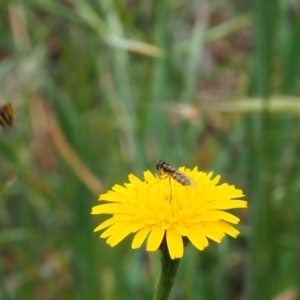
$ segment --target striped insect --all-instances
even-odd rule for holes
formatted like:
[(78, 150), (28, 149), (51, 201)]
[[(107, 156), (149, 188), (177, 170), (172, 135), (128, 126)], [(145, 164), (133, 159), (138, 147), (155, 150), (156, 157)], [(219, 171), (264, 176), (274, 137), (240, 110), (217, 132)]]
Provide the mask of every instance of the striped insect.
[(2, 100), (0, 100), (0, 125), (4, 128), (9, 125), (10, 127), (11, 125), (12, 127), (15, 114), (15, 110), (12, 104), (9, 103)]
[(159, 171), (159, 177), (161, 178), (165, 178), (167, 175), (170, 179), (170, 177), (176, 181), (177, 182), (184, 186), (196, 186), (197, 184), (190, 178), (189, 177), (178, 170), (172, 165), (163, 160), (157, 160), (156, 162), (155, 160), (157, 170)]

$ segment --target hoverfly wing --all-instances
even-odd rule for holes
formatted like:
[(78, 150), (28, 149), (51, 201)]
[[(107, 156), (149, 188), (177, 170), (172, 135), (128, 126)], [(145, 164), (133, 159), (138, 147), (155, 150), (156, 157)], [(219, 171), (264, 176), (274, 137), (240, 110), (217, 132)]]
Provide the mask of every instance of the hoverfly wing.
[(180, 183), (185, 186), (197, 186), (196, 182), (193, 179), (186, 175), (181, 172), (178, 171), (178, 172), (180, 175), (177, 179), (173, 178)]
[(195, 181), (186, 175), (184, 176), (188, 179), (189, 183), (190, 184), (186, 184), (189, 186), (196, 187), (197, 185)]

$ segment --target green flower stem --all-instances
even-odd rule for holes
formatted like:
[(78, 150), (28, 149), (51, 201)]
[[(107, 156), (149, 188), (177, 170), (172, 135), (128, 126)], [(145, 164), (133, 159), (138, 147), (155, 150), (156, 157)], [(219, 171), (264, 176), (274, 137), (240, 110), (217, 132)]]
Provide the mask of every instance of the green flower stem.
[(162, 243), (160, 248), (161, 250), (161, 260), (162, 268), (159, 281), (158, 284), (155, 295), (154, 294), (153, 300), (164, 300), (168, 299), (170, 293), (176, 276), (178, 267), (179, 265), (180, 259), (176, 259), (172, 260), (170, 257), (165, 238)]

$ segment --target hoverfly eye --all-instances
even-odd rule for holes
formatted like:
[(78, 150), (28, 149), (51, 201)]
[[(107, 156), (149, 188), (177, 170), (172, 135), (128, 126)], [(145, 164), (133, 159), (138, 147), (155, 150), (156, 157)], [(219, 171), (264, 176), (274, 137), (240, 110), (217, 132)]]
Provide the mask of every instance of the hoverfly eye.
[(161, 160), (157, 160), (155, 161), (156, 165), (156, 168), (159, 172), (163, 163), (163, 161)]

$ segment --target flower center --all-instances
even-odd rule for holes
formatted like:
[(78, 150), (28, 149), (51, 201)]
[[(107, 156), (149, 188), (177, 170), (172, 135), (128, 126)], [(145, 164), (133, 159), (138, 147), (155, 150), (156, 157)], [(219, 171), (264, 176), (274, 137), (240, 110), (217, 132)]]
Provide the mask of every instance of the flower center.
[(170, 201), (171, 201), (172, 197), (173, 196), (169, 193), (165, 193), (167, 194), (164, 194), (163, 198), (165, 199), (163, 200)]

